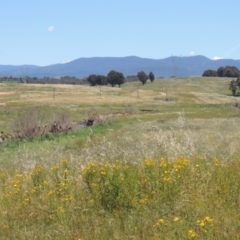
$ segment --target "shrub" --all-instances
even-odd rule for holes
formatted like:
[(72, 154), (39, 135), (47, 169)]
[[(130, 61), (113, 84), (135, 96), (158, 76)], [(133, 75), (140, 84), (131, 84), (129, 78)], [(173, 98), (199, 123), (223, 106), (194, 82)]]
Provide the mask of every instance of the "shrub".
[(209, 70), (211, 69), (204, 71), (205, 72), (201, 75), (204, 77), (217, 77), (217, 72), (214, 70)]
[(143, 85), (147, 82), (148, 78), (148, 75), (143, 71), (139, 72), (138, 72), (137, 76), (139, 80)]

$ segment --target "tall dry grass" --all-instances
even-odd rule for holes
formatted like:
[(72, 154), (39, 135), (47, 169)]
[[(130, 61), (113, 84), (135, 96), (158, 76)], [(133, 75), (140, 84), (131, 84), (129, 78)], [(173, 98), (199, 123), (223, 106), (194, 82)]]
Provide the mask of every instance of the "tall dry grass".
[[(209, 158), (217, 157), (228, 161), (238, 158), (240, 136), (238, 128), (238, 118), (222, 119), (189, 119), (184, 116), (184, 113), (179, 113), (179, 117), (175, 120), (143, 122), (137, 120), (133, 126), (129, 126), (123, 129), (113, 131), (110, 123), (107, 133), (98, 135), (90, 134), (86, 141), (81, 141), (81, 145), (78, 144), (79, 140), (74, 135), (66, 136), (66, 140), (62, 143), (57, 141), (41, 142), (36, 149), (34, 143), (28, 143), (27, 148), (24, 143), (20, 145), (16, 155), (11, 157), (10, 165), (21, 166), (25, 169), (30, 169), (37, 163), (47, 167), (59, 161), (59, 159), (65, 158), (77, 165), (83, 167), (93, 161), (98, 163), (104, 161), (112, 162), (119, 159), (123, 162), (132, 162), (137, 163), (149, 158), (156, 159), (164, 157), (170, 160), (183, 156), (190, 158), (197, 156)], [(74, 146), (66, 149), (65, 144)], [(33, 146), (34, 151), (30, 150)], [(89, 128), (88, 131), (94, 131)]]
[(98, 162), (104, 160), (113, 161), (117, 159), (121, 159), (121, 161), (132, 162), (142, 161), (144, 159), (150, 158), (157, 159), (164, 157), (170, 160), (183, 155), (189, 158), (200, 156), (209, 158), (216, 157), (229, 161), (233, 158), (237, 158), (240, 148), (238, 143), (240, 138), (237, 118), (227, 119), (186, 119), (183, 113), (180, 113), (177, 120), (172, 120), (162, 123), (157, 121), (145, 122), (140, 122), (124, 131), (120, 130), (116, 132), (112, 132), (105, 136), (100, 136), (93, 139), (89, 138), (87, 143), (81, 152), (81, 157), (87, 163), (93, 159)]

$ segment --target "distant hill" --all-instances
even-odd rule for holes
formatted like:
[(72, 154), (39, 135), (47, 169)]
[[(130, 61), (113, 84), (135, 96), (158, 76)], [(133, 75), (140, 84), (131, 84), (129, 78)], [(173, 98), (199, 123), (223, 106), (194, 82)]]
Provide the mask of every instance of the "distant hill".
[(104, 57), (82, 58), (63, 64), (56, 64), (42, 67), (31, 65), (12, 66), (10, 65), (0, 65), (0, 76), (5, 76), (22, 77), (26, 75), (30, 77), (54, 77), (65, 76), (86, 77), (92, 74), (100, 74), (107, 75), (110, 70), (114, 70), (122, 72), (126, 76), (131, 75), (135, 75), (140, 71), (144, 71), (148, 74), (151, 70), (157, 77), (183, 76), (201, 76), (204, 71), (208, 69), (216, 70), (221, 66), (235, 66), (240, 69), (240, 60), (225, 59), (217, 60), (212, 60), (200, 55), (199, 56), (183, 57), (182, 58), (176, 57), (170, 57), (163, 59), (154, 59), (142, 58), (134, 56), (124, 57)]

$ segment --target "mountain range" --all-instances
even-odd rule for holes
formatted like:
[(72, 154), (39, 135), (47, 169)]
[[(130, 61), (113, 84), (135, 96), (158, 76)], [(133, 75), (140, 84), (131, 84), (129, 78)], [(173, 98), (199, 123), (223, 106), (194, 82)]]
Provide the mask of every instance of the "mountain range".
[(107, 75), (110, 70), (115, 70), (121, 72), (126, 76), (135, 75), (140, 71), (144, 71), (148, 74), (151, 70), (156, 77), (166, 77), (175, 76), (180, 77), (197, 76), (201, 76), (204, 71), (208, 69), (216, 70), (221, 66), (235, 66), (240, 70), (240, 60), (227, 59), (213, 60), (203, 56), (199, 55), (198, 56), (182, 57), (178, 57), (174, 56), (162, 59), (156, 59), (142, 58), (134, 56), (122, 57), (103, 57), (81, 58), (62, 64), (56, 64), (47, 66), (23, 65), (16, 66), (10, 65), (0, 65), (0, 76), (26, 77), (25, 76), (42, 78), (43, 77), (49, 77), (72, 76), (83, 78), (88, 76), (91, 74), (96, 74)]

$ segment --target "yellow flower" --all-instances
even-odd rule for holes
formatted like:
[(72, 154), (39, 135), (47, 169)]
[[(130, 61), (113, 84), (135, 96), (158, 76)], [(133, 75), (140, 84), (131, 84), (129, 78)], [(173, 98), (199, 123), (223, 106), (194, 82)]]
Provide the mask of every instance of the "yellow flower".
[(215, 157), (213, 160), (215, 165), (215, 166), (219, 166), (220, 164), (219, 160)]
[(139, 200), (139, 203), (143, 204), (147, 203), (148, 200), (146, 196), (145, 198), (143, 198)]
[(207, 215), (204, 219), (205, 222), (212, 223), (213, 220), (209, 217)]
[(58, 165), (54, 165), (51, 167), (51, 171), (55, 171), (59, 169), (59, 166)]
[(164, 176), (163, 181), (166, 182), (172, 183), (172, 179), (170, 178), (165, 177)]
[(62, 162), (62, 164), (68, 164), (68, 160), (67, 159), (63, 159)]
[(55, 195), (55, 191), (54, 190), (50, 190), (47, 194), (49, 196), (53, 195), (54, 193)]
[(199, 226), (203, 227), (205, 225), (204, 220), (198, 220), (197, 223)]
[(196, 237), (196, 234), (194, 230), (189, 230), (188, 233), (189, 237), (193, 238)]
[(106, 175), (106, 168), (105, 167), (101, 167), (99, 171), (100, 175)]
[(179, 221), (179, 218), (178, 217), (174, 217), (173, 221), (175, 222)]
[(168, 163), (165, 159), (161, 158), (160, 165), (160, 167), (166, 167)]
[(204, 227), (206, 224), (211, 225), (212, 225), (212, 221), (214, 221), (208, 216), (207, 215), (204, 219), (200, 220), (197, 221), (197, 224), (202, 227)]
[(150, 159), (148, 159), (144, 161), (144, 165), (147, 166), (154, 166), (155, 164), (154, 160)]
[(202, 221), (201, 222), (199, 225), (202, 227), (206, 224)]
[(156, 226), (160, 225), (164, 223), (164, 219), (161, 218), (160, 220), (159, 218), (155, 225)]

